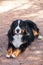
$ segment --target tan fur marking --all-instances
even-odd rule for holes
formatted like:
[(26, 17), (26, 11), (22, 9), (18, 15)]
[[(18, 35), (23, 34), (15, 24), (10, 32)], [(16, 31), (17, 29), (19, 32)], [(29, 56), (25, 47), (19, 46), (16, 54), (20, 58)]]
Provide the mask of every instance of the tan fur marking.
[(23, 34), (25, 30), (23, 29), (21, 29), (21, 31)]
[(13, 52), (13, 54), (15, 57), (19, 56), (19, 55), (21, 52), (21, 50), (17, 49)]
[(10, 55), (12, 54), (12, 48), (10, 48), (9, 50), (8, 48), (7, 54)]
[(32, 30), (35, 37), (36, 36), (40, 34), (37, 32), (38, 31)]

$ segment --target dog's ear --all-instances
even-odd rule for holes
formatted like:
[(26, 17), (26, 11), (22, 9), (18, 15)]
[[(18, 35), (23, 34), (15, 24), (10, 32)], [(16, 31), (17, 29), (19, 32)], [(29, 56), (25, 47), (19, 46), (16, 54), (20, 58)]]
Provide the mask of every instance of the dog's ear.
[(8, 37), (9, 41), (12, 41), (13, 39), (13, 29), (14, 29), (16, 25), (16, 21), (12, 21), (14, 22), (12, 23), (8, 32)]
[(15, 25), (15, 21), (14, 20), (10, 27), (10, 28), (12, 31)]
[(8, 40), (11, 41), (13, 40), (12, 32), (11, 28), (8, 32)]

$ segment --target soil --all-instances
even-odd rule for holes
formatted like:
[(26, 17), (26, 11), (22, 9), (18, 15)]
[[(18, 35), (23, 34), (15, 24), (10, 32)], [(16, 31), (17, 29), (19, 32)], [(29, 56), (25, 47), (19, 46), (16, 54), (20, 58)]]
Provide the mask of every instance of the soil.
[[(13, 59), (13, 58), (8, 59), (6, 58), (6, 54), (8, 42), (7, 33), (9, 29), (12, 22), (13, 21), (17, 19), (27, 20), (25, 19), (30, 20), (31, 20), (36, 23), (40, 30), (40, 34), (43, 36), (43, 1), (41, 0), (27, 0), (27, 2), (26, 2), (15, 8), (15, 7), (12, 9), (11, 9), (8, 11), (0, 13), (0, 65), (18, 65), (16, 64), (21, 65), (43, 65), (43, 39), (41, 40), (35, 39), (33, 43), (32, 41), (32, 44), (25, 50), (26, 51), (19, 55), (21, 56), (18, 57)], [(18, 0), (16, 0), (16, 1), (17, 1)]]

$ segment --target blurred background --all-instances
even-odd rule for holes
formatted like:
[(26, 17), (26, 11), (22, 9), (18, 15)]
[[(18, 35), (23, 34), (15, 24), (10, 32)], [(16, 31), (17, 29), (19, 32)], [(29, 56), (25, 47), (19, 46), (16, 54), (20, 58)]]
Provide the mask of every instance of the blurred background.
[(21, 55), (21, 56), (16, 59), (12, 60), (14, 59), (10, 59), (8, 62), (8, 59), (5, 57), (6, 53), (7, 46), (8, 44), (7, 33), (9, 29), (12, 22), (13, 21), (17, 19), (27, 20), (25, 19), (30, 20), (31, 20), (36, 23), (40, 30), (40, 33), (43, 37), (43, 0), (0, 0), (0, 55), (1, 57), (0, 58), (1, 62), (0, 60), (0, 65), (4, 65), (2, 64), (6, 65), (7, 62), (7, 65), (13, 65), (11, 64), (15, 65), (19, 64), (17, 65), (27, 65), (25, 64), (30, 65), (43, 65), (43, 40), (35, 40), (30, 47), (31, 48), (30, 52), (29, 50), (27, 50), (22, 54)]

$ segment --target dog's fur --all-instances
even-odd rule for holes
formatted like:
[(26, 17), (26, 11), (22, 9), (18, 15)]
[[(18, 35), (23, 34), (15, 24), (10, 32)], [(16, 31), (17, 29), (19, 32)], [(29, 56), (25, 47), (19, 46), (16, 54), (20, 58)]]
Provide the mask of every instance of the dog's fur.
[(10, 28), (8, 32), (8, 43), (9, 41), (8, 46), (7, 53), (6, 57), (16, 57), (22, 52), (30, 45), (31, 45), (32, 41), (35, 41), (33, 40), (39, 36), (39, 29), (35, 23), (29, 20), (24, 20), (26, 21), (20, 20), (14, 20), (16, 21), (12, 21), (14, 22), (12, 23)]

